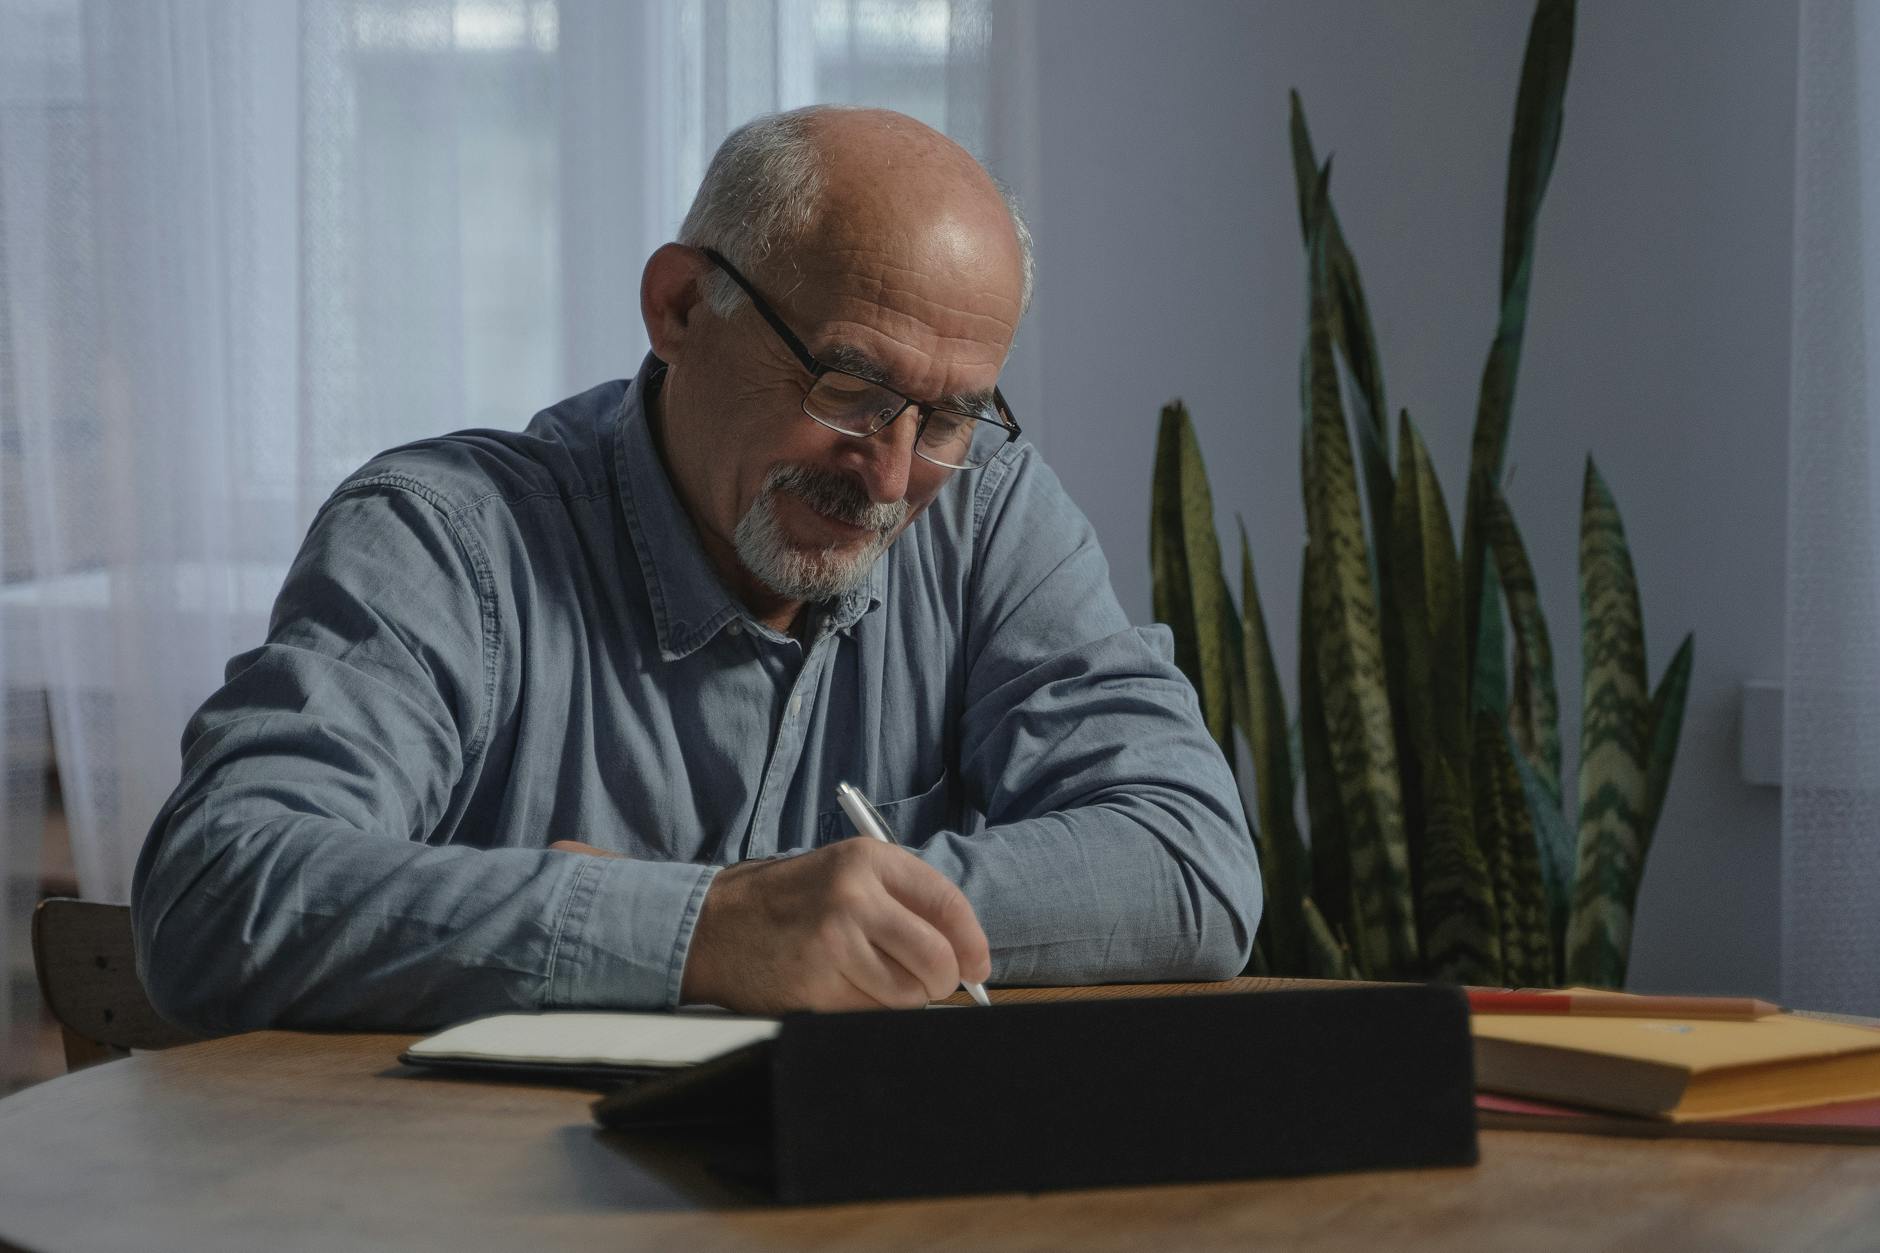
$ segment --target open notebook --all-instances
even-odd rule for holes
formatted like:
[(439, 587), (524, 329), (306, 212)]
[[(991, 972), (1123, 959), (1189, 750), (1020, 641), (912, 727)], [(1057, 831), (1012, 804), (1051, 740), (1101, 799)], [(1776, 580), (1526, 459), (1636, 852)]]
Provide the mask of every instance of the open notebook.
[(631, 1077), (692, 1066), (750, 1044), (773, 1038), (781, 1026), (777, 1019), (735, 1016), (721, 1012), (650, 1013), (569, 1011), (494, 1015), (456, 1025), (412, 1045), (399, 1058), (408, 1064), (444, 1070), (469, 1071), (586, 1083), (612, 1084)]

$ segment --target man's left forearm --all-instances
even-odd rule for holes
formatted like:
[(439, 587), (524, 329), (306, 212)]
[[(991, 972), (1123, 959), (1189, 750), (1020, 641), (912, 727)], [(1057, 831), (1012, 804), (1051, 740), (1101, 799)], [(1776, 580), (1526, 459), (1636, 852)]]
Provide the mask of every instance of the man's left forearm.
[(1094, 798), (1089, 804), (987, 829), (976, 834), (940, 833), (917, 852), (963, 888), (993, 948), (993, 982), (1043, 984), (1217, 979), (1237, 976), (1245, 966), (1261, 910), (1260, 882), (1251, 844), (1237, 813), (1224, 813), (1192, 793), (1145, 789)]

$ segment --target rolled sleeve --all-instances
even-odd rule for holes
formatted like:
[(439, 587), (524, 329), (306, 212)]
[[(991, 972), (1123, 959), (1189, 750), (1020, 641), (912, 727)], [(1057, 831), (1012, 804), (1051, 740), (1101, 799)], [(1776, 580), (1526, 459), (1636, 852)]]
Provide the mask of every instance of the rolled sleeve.
[(549, 1001), (552, 1008), (593, 1007), (670, 1007), (678, 1005), (685, 964), (703, 900), (721, 867), (587, 856), (570, 888), (555, 938), (551, 967)]

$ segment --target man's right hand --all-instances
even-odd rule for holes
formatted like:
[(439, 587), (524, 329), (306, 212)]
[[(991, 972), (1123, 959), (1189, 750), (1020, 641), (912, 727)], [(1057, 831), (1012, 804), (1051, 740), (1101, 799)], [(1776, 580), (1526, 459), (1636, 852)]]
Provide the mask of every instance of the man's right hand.
[(748, 1013), (920, 1006), (951, 994), (963, 979), (983, 982), (990, 974), (989, 944), (965, 896), (951, 881), (904, 848), (859, 836), (791, 859), (737, 864), (718, 873), (701, 906), (682, 980), (681, 998)]

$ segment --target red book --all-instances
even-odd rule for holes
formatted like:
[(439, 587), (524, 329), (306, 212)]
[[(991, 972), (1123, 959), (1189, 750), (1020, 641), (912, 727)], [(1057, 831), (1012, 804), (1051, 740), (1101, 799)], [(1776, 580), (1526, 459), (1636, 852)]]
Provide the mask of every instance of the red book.
[(1709, 1120), (1675, 1122), (1623, 1115), (1479, 1091), (1476, 1097), (1478, 1127), (1484, 1130), (1528, 1130), (1654, 1138), (1670, 1137), (1880, 1145), (1880, 1099), (1867, 1099)]
[(1477, 1014), (1539, 1014), (1686, 1019), (1754, 1020), (1783, 1012), (1777, 1005), (1750, 997), (1658, 996), (1576, 990), (1548, 991), (1472, 988), (1467, 990), (1471, 1011)]

